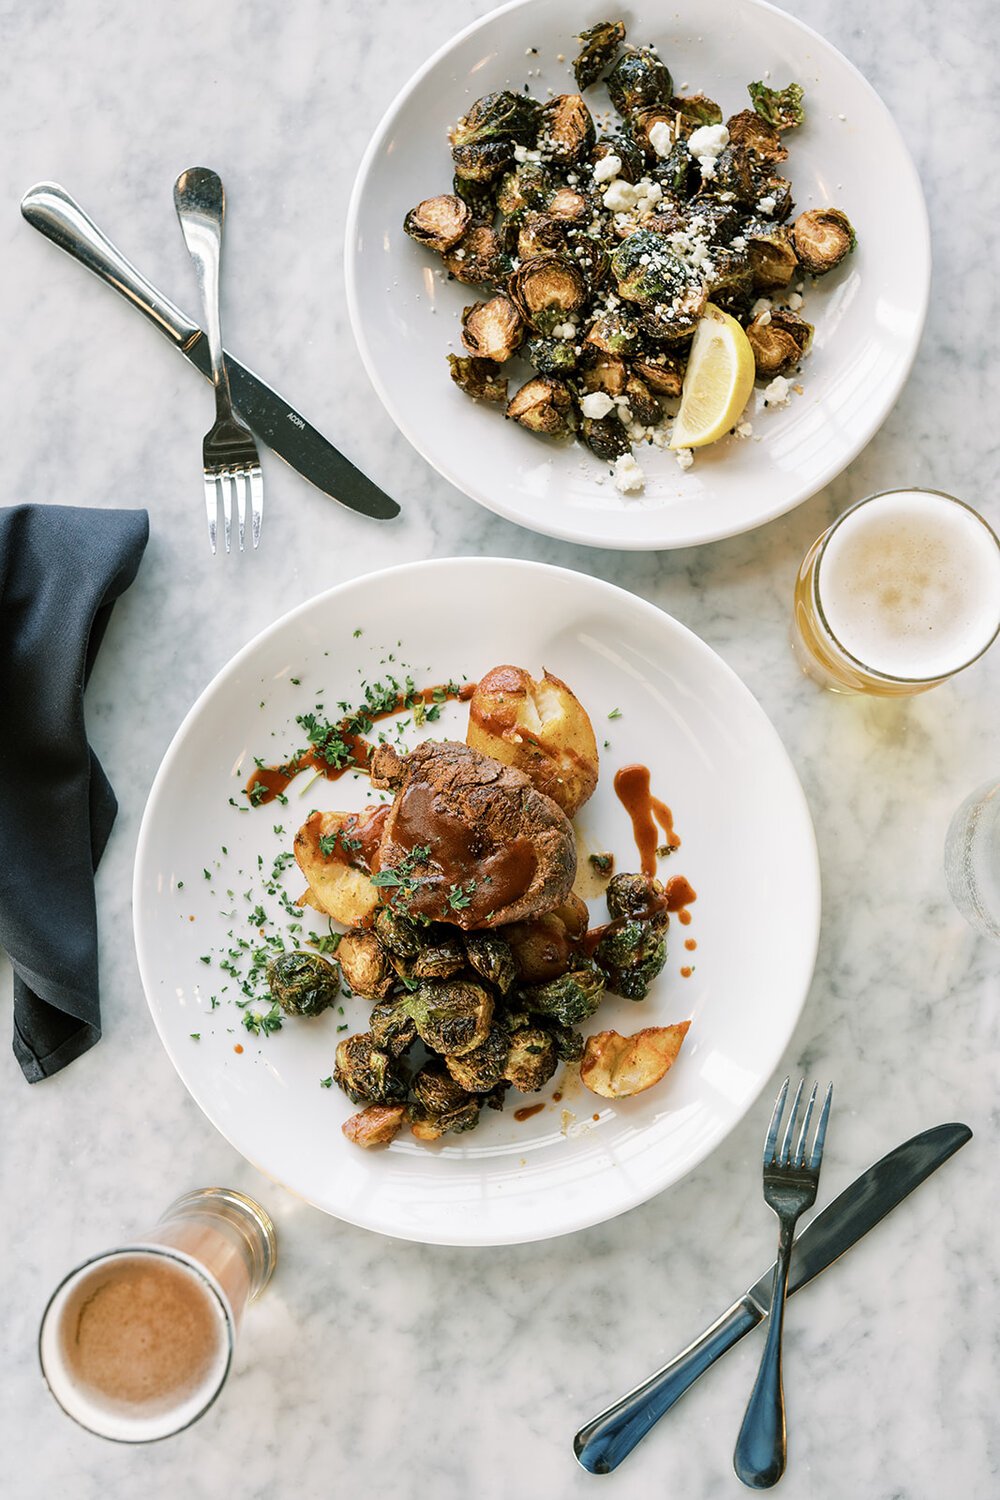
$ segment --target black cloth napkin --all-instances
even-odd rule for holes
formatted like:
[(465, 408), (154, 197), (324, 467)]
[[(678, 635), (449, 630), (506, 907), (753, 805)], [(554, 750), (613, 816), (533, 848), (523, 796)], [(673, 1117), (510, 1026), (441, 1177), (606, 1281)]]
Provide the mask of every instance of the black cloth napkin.
[(85, 509), (51, 505), (24, 505), (0, 509), (0, 944), (9, 955), (14, 973), (14, 1052), (29, 1083), (54, 1074), (101, 1038), (94, 873), (105, 846), (118, 808), (114, 793), (86, 738), (83, 694), (115, 601), (134, 579), (149, 535), (146, 511)]

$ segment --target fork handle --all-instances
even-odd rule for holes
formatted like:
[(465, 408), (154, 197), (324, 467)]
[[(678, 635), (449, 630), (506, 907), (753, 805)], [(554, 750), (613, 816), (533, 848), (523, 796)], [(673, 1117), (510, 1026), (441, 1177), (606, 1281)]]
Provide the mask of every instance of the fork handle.
[(778, 1253), (775, 1268), (766, 1344), (734, 1451), (734, 1468), (740, 1480), (749, 1487), (757, 1489), (769, 1488), (778, 1482), (784, 1472), (786, 1461), (786, 1427), (782, 1375), (782, 1332), (795, 1218), (780, 1220)]
[(78, 203), (57, 183), (42, 182), (30, 188), (21, 201), (21, 212), (26, 221), (111, 287), (120, 293), (177, 346), (185, 351), (201, 331), (171, 302), (152, 286), (93, 222)]
[(223, 228), (225, 212), (225, 194), (221, 179), (212, 169), (195, 167), (184, 171), (177, 180), (174, 190), (174, 202), (184, 239), (194, 265), (203, 307), (206, 334), (208, 339), (218, 420), (234, 419), (228, 372), (224, 357), (221, 328), (219, 287)]

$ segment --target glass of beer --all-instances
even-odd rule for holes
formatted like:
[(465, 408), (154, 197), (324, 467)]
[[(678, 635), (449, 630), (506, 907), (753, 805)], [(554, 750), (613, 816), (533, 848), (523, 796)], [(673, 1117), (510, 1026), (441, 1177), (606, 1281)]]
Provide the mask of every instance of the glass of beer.
[(187, 1193), (171, 1205), (155, 1227), (133, 1242), (91, 1258), (69, 1273), (53, 1294), (43, 1316), (39, 1338), (40, 1362), (49, 1389), (67, 1414), (92, 1433), (120, 1442), (141, 1443), (168, 1437), (191, 1425), (212, 1405), (224, 1385), (232, 1363), (237, 1331), (246, 1308), (266, 1286), (276, 1262), (276, 1231), (267, 1213), (252, 1199), (232, 1189), (208, 1188)]
[(965, 503), (939, 492), (917, 488), (876, 493), (852, 506), (813, 544), (802, 563), (795, 589), (793, 645), (802, 669), (823, 686), (839, 692), (899, 696), (926, 691), (971, 664), (986, 651), (1000, 631), (1000, 541), (985, 520)]

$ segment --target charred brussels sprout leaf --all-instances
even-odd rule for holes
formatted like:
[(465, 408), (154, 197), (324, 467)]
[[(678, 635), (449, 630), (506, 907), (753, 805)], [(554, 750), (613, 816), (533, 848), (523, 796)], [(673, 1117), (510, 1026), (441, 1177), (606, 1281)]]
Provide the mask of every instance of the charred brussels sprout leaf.
[(813, 275), (821, 275), (833, 269), (856, 247), (856, 237), (852, 226), (846, 215), (838, 209), (827, 208), (807, 211), (797, 216), (792, 231), (794, 249), (802, 266)]
[(376, 1046), (371, 1033), (362, 1033), (343, 1039), (337, 1047), (333, 1078), (355, 1104), (403, 1102), (406, 1095), (406, 1083), (394, 1066), (387, 1052)]
[(449, 354), (447, 358), (450, 366), (452, 380), (471, 398), (504, 405), (508, 398), (508, 379), (501, 375), (498, 365), (491, 360), (473, 357), (467, 358)]
[(411, 1130), (420, 1140), (436, 1140), (446, 1133), (460, 1133), (473, 1129), (478, 1121), (481, 1104), (479, 1100), (456, 1083), (437, 1063), (425, 1066), (413, 1079), (412, 1087), (416, 1102)]
[(505, 938), (491, 932), (467, 933), (464, 939), (467, 961), (472, 968), (504, 995), (510, 990), (516, 977), (516, 969), (513, 952)]
[(466, 232), (459, 243), (443, 254), (444, 265), (453, 277), (463, 283), (477, 285), (489, 282), (502, 282), (509, 273), (511, 262), (494, 230), (486, 225), (473, 224)]
[(491, 183), (510, 167), (514, 159), (514, 148), (512, 142), (489, 140), (470, 144), (455, 146), (452, 152), (455, 176), (463, 180), (484, 184)]
[(287, 1014), (309, 1016), (317, 1015), (330, 1006), (340, 995), (340, 974), (338, 965), (317, 954), (303, 951), (293, 951), (280, 954), (268, 964), (267, 977), (271, 995)]
[(495, 215), (495, 186), (456, 176), (453, 179), (453, 191), (468, 207), (474, 220), (478, 220), (484, 223), (491, 223)]
[(416, 1027), (413, 1020), (396, 1000), (386, 999), (376, 1003), (371, 1010), (369, 1021), (369, 1031), (375, 1045), (395, 1058), (401, 1057), (416, 1039)]
[(791, 235), (785, 226), (764, 220), (751, 220), (743, 229), (750, 264), (754, 290), (763, 291), (788, 287), (799, 266)]
[(652, 49), (640, 49), (628, 48), (618, 60), (607, 79), (607, 88), (613, 104), (620, 114), (627, 120), (637, 111), (648, 106), (668, 104), (673, 92), (672, 79), (668, 68)]
[(594, 1014), (602, 999), (605, 987), (604, 975), (595, 966), (581, 967), (526, 992), (525, 1001), (530, 1010), (552, 1018), (563, 1026), (572, 1026)]
[(553, 339), (545, 339), (539, 337), (528, 341), (524, 348), (524, 356), (541, 375), (564, 376), (576, 370), (578, 359), (573, 342), (569, 340)]
[(801, 125), (804, 121), (803, 90), (799, 84), (793, 82), (783, 89), (772, 89), (760, 81), (747, 84), (748, 91), (755, 110), (768, 124), (781, 131)]
[(419, 1037), (430, 1050), (446, 1054), (462, 1055), (480, 1044), (488, 1034), (493, 1014), (492, 996), (480, 985), (466, 980), (452, 979), (445, 981), (426, 981), (414, 992), (401, 997), (398, 1003), (414, 1021)]
[(510, 1049), (510, 1036), (505, 1028), (495, 1026), (478, 1046), (459, 1056), (445, 1056), (444, 1061), (451, 1078), (462, 1088), (472, 1093), (487, 1093), (503, 1081)]
[(731, 143), (752, 151), (764, 161), (776, 164), (787, 159), (789, 153), (782, 143), (779, 131), (754, 110), (744, 110), (731, 117), (726, 123)]
[(722, 110), (716, 102), (703, 93), (691, 96), (678, 96), (670, 99), (670, 109), (677, 118), (677, 128), (682, 136), (686, 137), (698, 128), (721, 124), (723, 120)]
[(582, 307), (587, 293), (586, 280), (576, 263), (556, 255), (534, 256), (526, 261), (510, 276), (508, 284), (509, 294), (526, 322), (539, 333), (550, 335), (553, 329)]
[(501, 294), (484, 303), (476, 303), (464, 309), (462, 317), (462, 337), (465, 347), (475, 356), (501, 364), (511, 358), (521, 342), (524, 334), (524, 325), (518, 309), (510, 299)]
[(808, 348), (813, 334), (813, 326), (792, 312), (776, 309), (758, 315), (747, 327), (747, 337), (753, 350), (757, 375), (768, 378), (789, 372), (795, 368)]
[(613, 60), (626, 35), (625, 23), (619, 21), (601, 21), (579, 34), (577, 39), (581, 44), (580, 54), (574, 59), (573, 66), (575, 80), (580, 91), (589, 88), (596, 82)]
[(594, 121), (586, 104), (579, 94), (566, 94), (555, 97), (542, 107), (540, 119), (539, 142), (546, 154), (557, 165), (566, 167), (582, 161), (592, 150), (596, 137)]
[(546, 436), (563, 437), (572, 432), (572, 395), (563, 381), (551, 376), (539, 376), (528, 382), (517, 391), (506, 407), (506, 415), (529, 430)]
[(535, 1092), (544, 1086), (555, 1072), (558, 1061), (556, 1045), (552, 1036), (539, 1026), (521, 1026), (512, 1033), (510, 1049), (505, 1068), (504, 1078), (523, 1093)]
[(471, 223), (472, 215), (469, 206), (457, 195), (445, 194), (424, 200), (408, 213), (404, 220), (404, 230), (412, 238), (431, 249), (445, 253), (458, 243)]
[(498, 91), (477, 99), (453, 130), (451, 138), (454, 148), (489, 141), (511, 141), (527, 145), (533, 144), (537, 131), (541, 106), (531, 97), (506, 91)]

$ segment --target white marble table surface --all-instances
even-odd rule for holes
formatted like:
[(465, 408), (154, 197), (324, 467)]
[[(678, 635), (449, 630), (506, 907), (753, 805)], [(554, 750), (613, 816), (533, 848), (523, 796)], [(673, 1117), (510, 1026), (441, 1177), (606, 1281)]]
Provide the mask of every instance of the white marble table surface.
[[(779, 1069), (835, 1076), (839, 1102), (822, 1184), (829, 1197), (885, 1149), (922, 1127), (957, 1117), (973, 1125), (975, 1142), (791, 1308), (786, 1359), (793, 1442), (784, 1496), (986, 1500), (1000, 1493), (997, 1164), (998, 953), (952, 910), (940, 853), (951, 808), (1000, 765), (1000, 651), (952, 684), (904, 705), (833, 698), (800, 681), (785, 644), (790, 590), (798, 560), (813, 537), (851, 498), (905, 481), (946, 488), (997, 519), (998, 299), (994, 266), (1000, 191), (989, 153), (997, 133), (996, 12), (983, 0), (956, 7), (805, 0), (794, 8), (864, 71), (896, 114), (927, 188), (937, 269), (923, 352), (897, 406), (867, 451), (824, 493), (757, 533), (695, 551), (649, 555), (598, 553), (536, 537), (482, 511), (438, 479), (397, 435), (359, 371), (345, 314), (340, 253), (348, 189), (371, 129), (416, 62), (489, 4), (455, 0), (431, 10), (394, 1), (122, 4), (0, 1), (0, 215), (3, 447), (1, 500), (147, 505), (153, 534), (138, 581), (118, 606), (87, 696), (90, 735), (120, 797), (121, 814), (99, 876), (105, 1038), (59, 1077), (29, 1089), (8, 1050), (2, 1052), (0, 1488), (11, 1500), (327, 1496), (503, 1500), (608, 1495), (737, 1496), (731, 1448), (761, 1344), (752, 1337), (699, 1384), (611, 1480), (579, 1472), (569, 1449), (575, 1426), (695, 1336), (770, 1259), (773, 1225), (761, 1203), (757, 1160), (771, 1087), (721, 1149), (677, 1187), (624, 1217), (567, 1239), (497, 1250), (431, 1248), (391, 1241), (329, 1219), (263, 1179), (224, 1142), (191, 1101), (156, 1039), (142, 995), (131, 941), (129, 895), (137, 828), (156, 766), (188, 704), (246, 638), (306, 596), (376, 566), (448, 554), (514, 555), (595, 572), (665, 607), (702, 636), (743, 676), (777, 726), (802, 778), (817, 826), (826, 899), (818, 967), (801, 1020)], [(120, 1449), (76, 1430), (47, 1396), (35, 1365), (34, 1334), (49, 1289), (69, 1264), (149, 1222), (178, 1191), (219, 1180), (261, 1195), (283, 1240), (280, 1273), (247, 1324), (237, 1372), (216, 1409), (187, 1435), (149, 1449)], [(131, 311), (31, 232), (17, 213), (21, 192), (40, 178), (65, 183), (159, 285), (190, 307), (195, 298), (169, 195), (178, 170), (203, 160), (219, 168), (231, 196), (225, 307), (231, 341), (404, 504), (401, 522), (380, 529), (335, 507), (280, 464), (268, 463), (267, 552), (227, 561), (207, 555), (194, 464), (207, 417), (206, 390)]]

